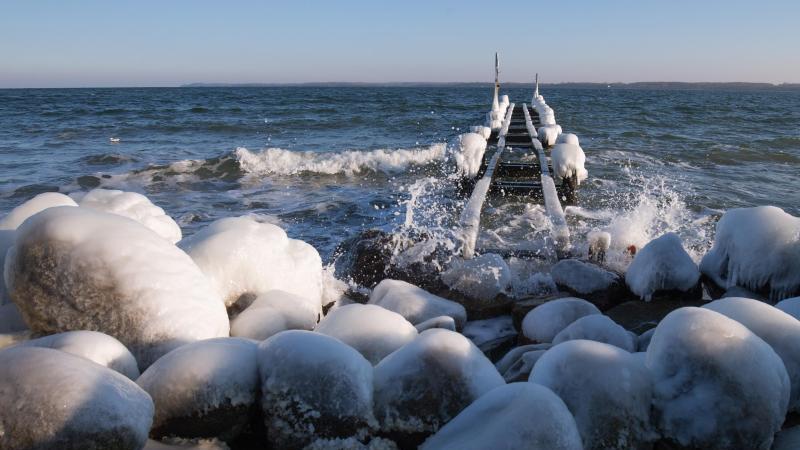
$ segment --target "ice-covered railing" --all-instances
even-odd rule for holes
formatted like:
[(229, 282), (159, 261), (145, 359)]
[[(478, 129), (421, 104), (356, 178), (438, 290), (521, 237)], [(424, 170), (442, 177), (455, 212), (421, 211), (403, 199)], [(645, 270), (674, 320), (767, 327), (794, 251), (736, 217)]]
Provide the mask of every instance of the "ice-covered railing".
[(527, 105), (523, 105), (523, 110), (527, 128), (532, 137), (532, 145), (536, 149), (541, 169), (541, 180), (542, 188), (545, 204), (545, 209), (552, 225), (551, 234), (555, 242), (558, 251), (564, 251), (569, 247), (570, 243), (569, 231), (566, 222), (565, 215), (558, 197), (554, 181), (549, 172), (547, 156), (545, 154), (542, 144), (537, 139), (533, 138), (535, 129), (532, 123), (530, 115), (528, 112)]
[(481, 210), (490, 186), (494, 171), (501, 155), (505, 148), (505, 137), (507, 133), (514, 107), (514, 103), (507, 106), (505, 118), (500, 132), (496, 151), (489, 162), (482, 178), (476, 183), (471, 196), (461, 216), (461, 231), (463, 244), (462, 249), (462, 256), (466, 259), (470, 259), (474, 256), (477, 238), (479, 230)]

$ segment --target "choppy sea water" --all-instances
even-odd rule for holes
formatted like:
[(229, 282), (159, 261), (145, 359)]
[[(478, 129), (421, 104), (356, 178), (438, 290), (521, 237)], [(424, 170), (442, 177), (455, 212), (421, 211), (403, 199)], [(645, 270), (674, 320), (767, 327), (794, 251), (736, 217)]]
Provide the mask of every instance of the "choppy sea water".
[[(41, 191), (60, 191), (72, 195), (98, 186), (143, 192), (178, 221), (187, 236), (217, 218), (254, 213), (281, 224), (291, 236), (311, 242), (327, 260), (340, 242), (366, 228), (420, 229), (450, 240), (464, 201), (448, 178), (455, 166), (451, 154), (457, 135), (482, 122), (490, 105), (491, 87), (455, 86), (429, 87), (287, 87), (0, 90), (0, 215)], [(546, 87), (541, 91), (565, 131), (577, 134), (586, 153), (589, 178), (580, 188), (580, 205), (566, 210), (577, 253), (581, 252), (581, 237), (593, 229), (609, 230), (615, 243), (641, 245), (667, 231), (679, 232), (692, 256), (698, 259), (712, 243), (714, 222), (727, 208), (771, 204), (800, 216), (800, 90), (652, 90)], [(548, 223), (542, 207), (523, 198), (494, 198), (487, 203), (479, 247), (536, 248), (547, 238)], [(503, 90), (515, 103), (529, 102), (532, 89), (517, 87)]]

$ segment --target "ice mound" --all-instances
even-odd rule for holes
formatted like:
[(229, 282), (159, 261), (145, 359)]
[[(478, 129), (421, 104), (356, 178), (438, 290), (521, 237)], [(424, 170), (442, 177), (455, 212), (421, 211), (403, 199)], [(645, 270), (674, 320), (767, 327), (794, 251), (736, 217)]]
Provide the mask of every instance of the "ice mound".
[(0, 220), (0, 306), (10, 301), (3, 275), (4, 260), (7, 252), (15, 242), (15, 231), (26, 219), (35, 214), (48, 208), (60, 206), (79, 206), (69, 197), (60, 193), (47, 192), (38, 195), (23, 203), (12, 210)]
[(554, 144), (551, 151), (554, 176), (555, 180), (576, 177), (578, 184), (588, 177), (588, 171), (584, 168), (585, 160), (585, 155), (580, 146), (566, 143)]
[(791, 392), (789, 404), (789, 409), (793, 411), (800, 411), (800, 321), (780, 310), (765, 303), (753, 299), (732, 297), (711, 302), (703, 307), (722, 314), (742, 324), (772, 347), (775, 352), (780, 356), (786, 368), (791, 385)]
[(337, 308), (331, 312), (320, 322), (314, 331), (336, 338), (357, 350), (374, 365), (381, 361), (384, 357), (413, 340), (418, 334), (416, 328), (401, 315), (376, 305), (351, 304)]
[(625, 275), (625, 281), (632, 292), (646, 301), (650, 301), (654, 295), (660, 291), (676, 291), (685, 292), (695, 289), (701, 276), (697, 266), (682, 246), (680, 237), (674, 233), (667, 233), (650, 242), (637, 252)]
[(149, 229), (134, 221), (120, 216), (84, 208), (57, 207), (45, 210), (30, 218), (18, 229), (16, 242), (7, 255), (6, 274), (10, 296), (19, 308), (26, 322), (34, 332), (48, 334), (74, 330), (96, 330), (115, 337), (134, 354), (141, 368), (145, 368), (160, 356), (181, 345), (197, 340), (228, 335), (229, 327), (225, 309), (203, 274), (187, 255)]
[(312, 439), (345, 438), (365, 435), (374, 424), (373, 409), (373, 367), (358, 351), (332, 337), (310, 331), (290, 330), (276, 334), (258, 345), (258, 366), (261, 379), (262, 405), (267, 433), (274, 448), (301, 448), (310, 443)]
[(556, 143), (559, 144), (563, 143), (564, 144), (569, 144), (579, 146), (579, 139), (575, 134), (571, 133), (563, 133), (558, 136)]
[(156, 438), (167, 436), (178, 436), (186, 438), (215, 437), (230, 439), (238, 435), (248, 424), (258, 405), (259, 378), (256, 355), (257, 343), (242, 338), (216, 338), (192, 343), (181, 347), (165, 355), (150, 366), (136, 382), (151, 396), (155, 405), (155, 414), (150, 435)]
[(134, 357), (124, 345), (114, 338), (103, 333), (82, 330), (80, 331), (72, 331), (45, 336), (20, 343), (15, 347), (37, 347), (54, 349), (82, 357), (120, 373), (132, 380), (136, 380), (140, 374), (137, 362)]
[(582, 317), (573, 322), (556, 335), (553, 339), (552, 343), (556, 345), (563, 342), (574, 340), (587, 340), (599, 342), (615, 346), (628, 352), (632, 352), (636, 351), (636, 343), (630, 333), (607, 316), (594, 314)]
[(466, 321), (466, 311), (462, 305), (435, 295), (404, 281), (385, 279), (378, 284), (371, 293), (369, 303), (377, 305), (400, 314), (410, 322), (416, 325), (433, 318), (444, 315), (452, 317), (455, 321), (457, 328), (461, 329)]
[(255, 296), (276, 289), (288, 292), (311, 301), (321, 314), (322, 284), (322, 263), (318, 252), (310, 245), (302, 241), (288, 238), (284, 230), (274, 224), (257, 222), (256, 218), (244, 216), (220, 219), (180, 242), (180, 247), (186, 251), (210, 280), (215, 290), (224, 300), (226, 306), (231, 307), (243, 296)]
[(119, 190), (95, 189), (86, 194), (79, 202), (79, 206), (106, 212), (117, 214), (137, 221), (172, 243), (176, 243), (182, 239), (182, 233), (178, 224), (159, 207), (154, 204), (144, 195), (134, 192), (127, 192)]
[(784, 364), (771, 347), (741, 324), (721, 314), (707, 309), (688, 307), (673, 311), (659, 323), (646, 354), (646, 365), (654, 376), (654, 405), (659, 429), (664, 437), (685, 447), (709, 449), (769, 449), (774, 434), (780, 429), (787, 411), (790, 391), (790, 384)]
[(548, 387), (562, 399), (573, 415), (586, 450), (616, 449), (620, 450), (648, 448), (657, 437), (650, 420), (653, 383), (649, 372), (640, 359), (611, 345), (585, 340), (574, 340), (553, 347), (538, 360), (530, 377), (530, 381)]
[(511, 284), (511, 270), (505, 260), (499, 254), (487, 253), (471, 259), (455, 258), (448, 269), (441, 274), (442, 281), (450, 288), (460, 293), (476, 300), (489, 301), (501, 294), (507, 294)]
[(422, 445), (421, 450), (481, 450), (490, 449), (583, 450), (582, 443), (574, 419), (562, 400), (547, 388), (533, 383), (512, 383), (492, 390), (481, 397), (469, 406)]
[(522, 331), (525, 337), (535, 342), (544, 343), (551, 343), (556, 335), (573, 322), (581, 317), (601, 313), (596, 306), (582, 299), (570, 297), (550, 301), (534, 308), (525, 315), (522, 324)]
[(149, 396), (132, 381), (116, 372), (77, 356), (51, 349), (30, 347), (0, 350), (0, 444), (0, 448), (7, 450), (35, 449), (40, 450), (82, 450), (93, 449), (116, 450), (139, 450), (145, 445), (153, 416), (153, 404)]
[(800, 297), (794, 297), (783, 300), (775, 305), (775, 307), (799, 320), (800, 320)]
[(261, 341), (281, 331), (292, 329), (312, 330), (317, 323), (320, 313), (320, 307), (314, 302), (282, 290), (271, 290), (260, 295), (242, 312), (231, 321), (231, 336), (243, 337)]
[(486, 149), (487, 143), (486, 139), (482, 135), (475, 133), (466, 133), (459, 136), (459, 149), (453, 154), (458, 168), (458, 174), (463, 177), (470, 178), (476, 177), (482, 164), (484, 154)]
[(438, 328), (442, 329), (446, 329), (452, 331), (456, 331), (456, 325), (455, 321), (453, 317), (447, 316), (437, 316), (419, 323), (415, 327), (419, 333), (428, 329)]
[(774, 206), (760, 206), (753, 208), (740, 208), (728, 210), (717, 223), (714, 243), (711, 249), (703, 258), (700, 264), (700, 270), (722, 288), (727, 288), (737, 285), (747, 288), (755, 292), (768, 292), (771, 299), (778, 300), (800, 294), (800, 218), (795, 217)]
[(401, 441), (411, 440), (435, 432), (477, 398), (494, 388), (504, 384), (503, 379), (492, 364), (471, 341), (458, 333), (440, 329), (431, 329), (420, 334), (415, 340), (386, 357), (374, 369), (375, 413), (383, 432)]
[(473, 126), (469, 129), (472, 133), (476, 133), (480, 135), (485, 139), (483, 140), (488, 140), (491, 135), (491, 129), (490, 127), (482, 126)]
[(553, 124), (547, 125), (543, 124), (538, 128), (537, 133), (537, 137), (545, 147), (553, 146), (556, 142), (558, 137), (562, 132), (560, 125)]

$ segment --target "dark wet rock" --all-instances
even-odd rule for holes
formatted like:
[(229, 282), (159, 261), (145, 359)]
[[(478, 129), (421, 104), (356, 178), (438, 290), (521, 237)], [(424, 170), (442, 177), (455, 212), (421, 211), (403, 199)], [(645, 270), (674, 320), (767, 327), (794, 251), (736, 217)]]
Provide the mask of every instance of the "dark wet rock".
[(637, 334), (641, 334), (654, 327), (668, 314), (674, 310), (688, 306), (702, 306), (706, 302), (698, 301), (679, 301), (662, 299), (649, 302), (645, 302), (640, 300), (634, 300), (623, 303), (605, 312), (612, 320), (626, 329)]
[(575, 259), (566, 259), (558, 262), (551, 269), (551, 275), (559, 290), (588, 301), (594, 304), (603, 312), (633, 297), (625, 284), (623, 277), (616, 273), (612, 272), (592, 263)]

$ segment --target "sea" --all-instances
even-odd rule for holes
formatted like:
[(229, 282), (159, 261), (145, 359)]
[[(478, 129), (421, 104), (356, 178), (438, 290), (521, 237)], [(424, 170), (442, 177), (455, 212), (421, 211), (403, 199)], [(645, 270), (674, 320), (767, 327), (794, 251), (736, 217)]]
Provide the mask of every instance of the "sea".
[[(457, 244), (459, 216), (467, 200), (454, 181), (453, 152), (458, 151), (458, 136), (483, 123), (492, 100), (492, 85), (211, 87), (0, 90), (0, 216), (40, 192), (57, 191), (77, 197), (96, 187), (144, 193), (178, 222), (186, 237), (218, 218), (251, 214), (282, 226), (290, 236), (315, 245), (326, 264), (333, 264), (337, 247), (344, 241), (374, 227), (389, 232), (421, 232)], [(691, 256), (698, 260), (712, 244), (716, 220), (728, 209), (772, 204), (800, 217), (800, 90), (772, 88), (634, 89), (618, 85), (581, 87), (543, 85), (541, 92), (564, 131), (578, 135), (590, 177), (580, 186), (578, 204), (565, 208), (575, 254), (586, 253), (585, 235), (593, 230), (609, 231), (613, 246), (642, 245), (666, 232), (678, 233)], [(538, 249), (549, 239), (550, 222), (540, 202), (523, 197), (491, 197), (485, 206), (478, 248)], [(519, 85), (500, 89), (514, 103), (530, 103), (533, 86)]]

